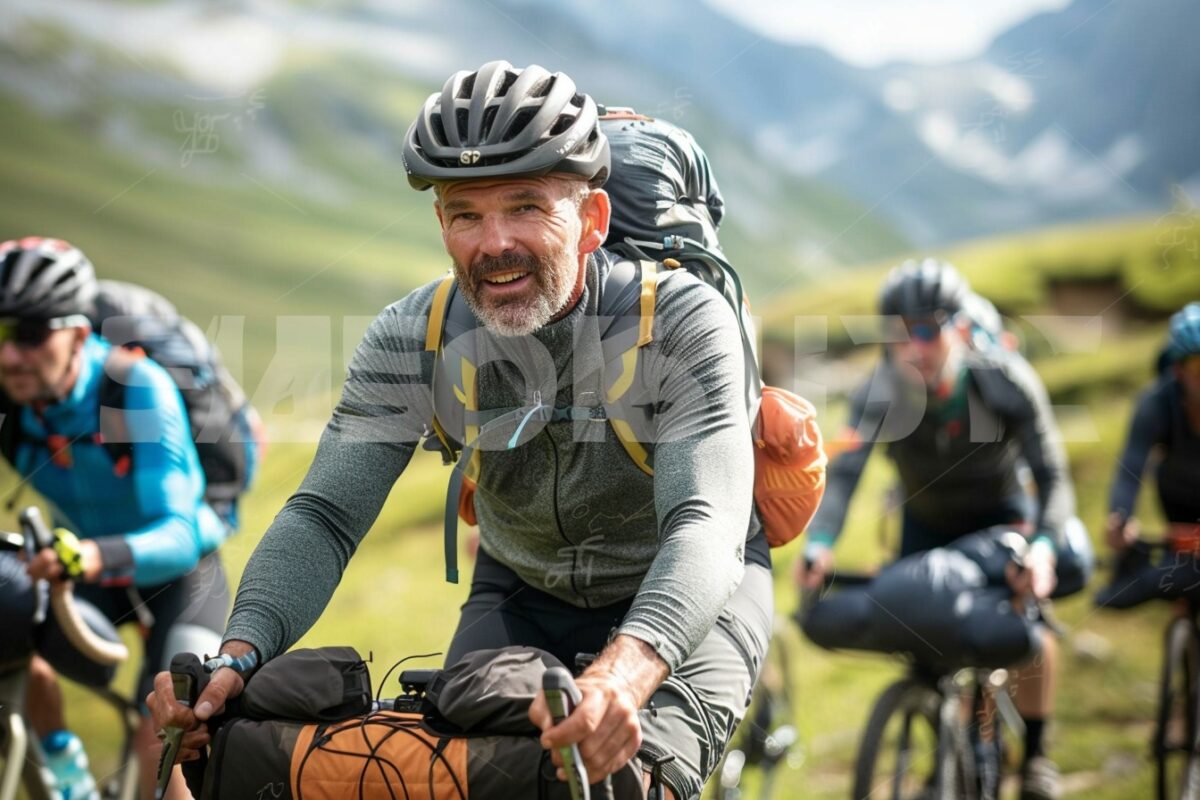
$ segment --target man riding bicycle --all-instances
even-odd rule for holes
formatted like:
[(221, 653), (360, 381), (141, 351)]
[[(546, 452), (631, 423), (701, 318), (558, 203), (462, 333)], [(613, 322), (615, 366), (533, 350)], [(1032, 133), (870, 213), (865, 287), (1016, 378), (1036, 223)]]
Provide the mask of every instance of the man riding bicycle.
[[(93, 332), (88, 318), (97, 289), (93, 266), (80, 250), (61, 240), (32, 237), (0, 244), (0, 381), (5, 417), (0, 434), (4, 452), (20, 476), (50, 503), (58, 530), (55, 548), (44, 550), (26, 566), (33, 579), (75, 581), (75, 594), (97, 606), (113, 621), (140, 620), (148, 629), (139, 692), (151, 690), (154, 674), (169, 664), (170, 655), (182, 649), (210, 650), (217, 646), (228, 603), (226, 582), (216, 550), (229, 531), (204, 500), (205, 483), (180, 394), (168, 372), (150, 360), (113, 347)], [(53, 668), (42, 658), (33, 659), (28, 712), (34, 728), (43, 738), (50, 767), (78, 774), (77, 783), (58, 787), (66, 798), (87, 797), (95, 790), (89, 775), (55, 756), (74, 760), (81, 746), (65, 729), (62, 697)], [(135, 742), (142, 755), (142, 797), (153, 796), (155, 735), (147, 717), (137, 732)], [(124, 408), (105, 408), (105, 379), (121, 379)], [(129, 449), (114, 460), (110, 432), (118, 426)], [(115, 427), (106, 426), (104, 419), (120, 420)]]
[[(930, 259), (898, 266), (887, 276), (878, 304), (885, 326), (885, 357), (852, 398), (846, 449), (829, 463), (825, 498), (809, 528), (809, 541), (796, 578), (805, 589), (819, 588), (833, 567), (832, 549), (844, 523), (849, 503), (875, 442), (885, 442), (899, 473), (903, 494), (900, 557), (947, 545), (956, 538), (998, 525), (1011, 526), (1033, 537), (1024, 572), (1009, 572), (1013, 591), (1046, 599), (1054, 589), (1056, 555), (1068, 520), (1074, 515), (1074, 498), (1063, 448), (1043, 384), (1028, 363), (1016, 353), (999, 347), (979, 349), (968, 346), (963, 313), (972, 296), (966, 282), (951, 265)], [(1017, 702), (1027, 726), (1022, 798), (1057, 798), (1060, 793), (1058, 768), (1044, 756), (1042, 733), (1051, 710), (1055, 650), (1046, 636), (1044, 669), (1022, 672)], [(1022, 460), (1029, 468), (1037, 489), (1036, 512), (1020, 478)]]
[(1159, 376), (1155, 384), (1141, 395), (1130, 424), (1127, 442), (1119, 461), (1110, 495), (1107, 535), (1110, 546), (1120, 553), (1139, 539), (1139, 526), (1133, 514), (1143, 474), (1153, 452), (1156, 456), (1155, 477), (1160, 504), (1178, 552), (1195, 551), (1200, 544), (1200, 450), (1200, 303), (1192, 302), (1171, 317), (1167, 345), (1159, 357)]
[[(516, 644), (540, 647), (571, 666), (578, 652), (599, 653), (578, 679), (583, 701), (563, 723), (554, 726), (541, 696), (529, 710), (547, 748), (577, 743), (592, 781), (611, 773), (637, 753), (647, 764), (674, 755), (661, 772), (674, 798), (697, 797), (742, 716), (769, 639), (772, 599), (767, 545), (752, 507), (753, 456), (745, 397), (739, 322), (720, 295), (682, 269), (659, 279), (649, 340), (638, 350), (634, 382), (647, 400), (640, 413), (653, 423), (654, 439), (640, 443), (653, 459), (653, 476), (638, 467), (605, 420), (597, 393), (579, 389), (606, 364), (593, 347), (599, 296), (611, 271), (630, 264), (601, 248), (608, 230), (610, 203), (601, 187), (610, 168), (609, 144), (597, 126), (596, 105), (563, 74), (493, 62), (474, 72), (458, 72), (426, 102), (406, 136), (404, 159), (410, 182), (417, 189), (435, 188), (434, 208), (459, 291), (478, 322), (479, 351), (504, 352), (453, 386), (477, 421), (505, 421), (516, 406), (516, 424), (489, 441), (486, 422), (475, 437), (480, 469), (474, 501), (481, 541), (472, 586), (446, 659), (453, 664), (470, 651)], [(342, 397), (301, 487), (280, 512), (247, 565), (221, 651), (237, 657), (256, 650), (263, 661), (283, 653), (319, 617), (351, 556), (417, 445), (452, 410), (438, 407), (431, 389), (442, 353), (426, 350), (427, 335), (439, 322), (428, 318), (440, 281), (422, 287), (385, 309), (370, 327), (352, 360)], [(159, 725), (194, 729), (244, 686), (236, 669), (219, 669), (192, 712), (174, 701), (169, 675), (160, 675), (150, 702)], [(184, 736), (184, 754), (208, 741), (203, 727)]]

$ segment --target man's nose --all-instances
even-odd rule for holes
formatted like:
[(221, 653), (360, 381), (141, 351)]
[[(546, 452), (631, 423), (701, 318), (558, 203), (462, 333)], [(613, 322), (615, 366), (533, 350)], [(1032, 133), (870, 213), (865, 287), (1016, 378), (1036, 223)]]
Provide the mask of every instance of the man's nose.
[(513, 237), (510, 225), (499, 215), (486, 215), (482, 222), (480, 249), (487, 255), (494, 257), (499, 256), (515, 247), (515, 241)]

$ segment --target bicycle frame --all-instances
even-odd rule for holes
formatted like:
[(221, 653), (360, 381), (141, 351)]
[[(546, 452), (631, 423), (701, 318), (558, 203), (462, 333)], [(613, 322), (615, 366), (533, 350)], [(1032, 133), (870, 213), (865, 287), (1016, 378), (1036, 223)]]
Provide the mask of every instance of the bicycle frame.
[[(1160, 700), (1151, 751), (1157, 763), (1157, 792), (1160, 800), (1198, 800), (1200, 796), (1200, 600), (1188, 598), (1168, 624), (1165, 632), (1163, 665), (1160, 680)], [(1172, 783), (1173, 767), (1183, 766), (1177, 788)], [(1174, 703), (1182, 700), (1183, 720), (1176, 719)], [(1171, 757), (1180, 754), (1184, 757), (1181, 765), (1174, 765)], [(1182, 698), (1175, 696), (1175, 688), (1182, 688)], [(1182, 732), (1173, 728), (1182, 722)]]
[[(0, 674), (0, 735), (4, 743), (4, 767), (0, 774), (0, 800), (16, 800), (18, 789), (23, 786), (30, 800), (53, 800), (55, 780), (45, 765), (45, 758), (36, 736), (32, 735), (24, 717), (28, 691), (31, 657), (8, 665)], [(138, 787), (138, 762), (133, 745), (134, 733), (141, 719), (137, 705), (108, 688), (88, 688), (91, 693), (103, 700), (117, 712), (123, 730), (121, 768), (98, 788), (105, 800), (134, 800)], [(129, 655), (123, 645), (115, 645), (92, 634), (78, 613), (69, 587), (53, 591), (49, 606), (68, 640), (77, 646), (82, 656), (105, 663), (116, 663)], [(27, 508), (20, 515), (24, 534), (5, 533), (0, 540), (0, 547), (14, 549), (24, 546), (29, 553), (36, 547), (48, 546), (49, 534), (36, 508)], [(36, 615), (45, 615), (45, 600), (39, 600)]]

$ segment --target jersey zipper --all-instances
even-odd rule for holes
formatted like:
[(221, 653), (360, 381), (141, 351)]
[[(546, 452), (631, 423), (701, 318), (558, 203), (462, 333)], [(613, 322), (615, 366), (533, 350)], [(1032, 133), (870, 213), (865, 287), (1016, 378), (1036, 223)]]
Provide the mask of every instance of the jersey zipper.
[(542, 429), (550, 444), (554, 465), (554, 478), (552, 490), (552, 499), (556, 528), (563, 541), (567, 543), (571, 551), (571, 561), (570, 580), (572, 592), (576, 597), (583, 601), (585, 608), (590, 608), (590, 604), (580, 591), (576, 581), (576, 558), (575, 545), (567, 536), (562, 522), (559, 504), (560, 470), (559, 455), (557, 451), (557, 442), (551, 434), (549, 425)]

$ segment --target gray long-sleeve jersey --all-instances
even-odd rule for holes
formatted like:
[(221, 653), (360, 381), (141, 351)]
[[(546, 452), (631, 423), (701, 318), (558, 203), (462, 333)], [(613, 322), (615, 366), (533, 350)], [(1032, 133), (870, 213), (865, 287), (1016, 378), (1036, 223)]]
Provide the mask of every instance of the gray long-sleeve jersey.
[[(717, 292), (680, 269), (659, 283), (653, 341), (638, 350), (637, 386), (654, 414), (653, 477), (637, 468), (607, 423), (599, 441), (578, 441), (573, 422), (551, 422), (516, 449), (481, 451), (481, 475), (475, 503), (483, 549), (530, 584), (580, 607), (600, 606), (635, 597), (619, 631), (650, 643), (673, 671), (705, 636), (741, 580), (745, 541), (760, 530), (752, 511), (753, 455), (743, 391), (744, 374), (739, 326), (730, 308)], [(225, 638), (249, 641), (268, 659), (288, 649), (322, 613), (348, 562), (431, 421), (434, 354), (425, 350), (427, 319), (436, 284), (428, 284), (385, 309), (370, 326), (351, 363), (342, 398), (324, 432), (306, 478), (267, 531), (245, 569)], [(589, 258), (585, 295), (568, 315), (532, 334), (551, 355), (557, 375), (557, 406), (571, 406), (575, 373), (573, 346), (583, 325), (594, 325), (598, 281), (609, 267), (608, 255)], [(492, 364), (478, 374), (478, 408), (510, 408), (527, 402), (523, 383), (504, 371), (512, 365)]]

